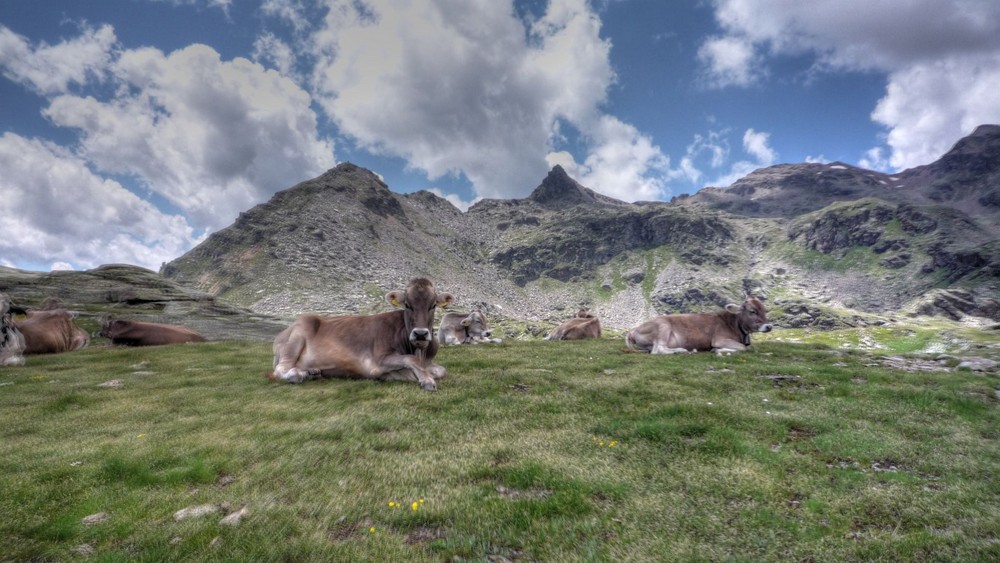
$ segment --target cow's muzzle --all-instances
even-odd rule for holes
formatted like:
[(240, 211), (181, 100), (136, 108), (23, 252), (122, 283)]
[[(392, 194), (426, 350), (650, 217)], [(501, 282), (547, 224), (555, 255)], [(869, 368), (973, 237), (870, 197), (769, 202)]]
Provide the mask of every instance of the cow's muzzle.
[(763, 324), (765, 325), (761, 325), (758, 329), (758, 332), (765, 333), (770, 332), (773, 328), (771, 324)]
[(410, 337), (410, 342), (419, 347), (424, 347), (429, 344), (432, 338), (432, 334), (430, 330), (426, 328), (415, 328), (411, 330)]

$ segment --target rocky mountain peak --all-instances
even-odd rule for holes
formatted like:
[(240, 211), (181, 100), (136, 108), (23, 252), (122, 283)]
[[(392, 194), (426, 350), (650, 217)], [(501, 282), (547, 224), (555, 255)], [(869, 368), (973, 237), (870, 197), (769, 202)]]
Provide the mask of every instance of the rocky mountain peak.
[(338, 183), (346, 183), (345, 180), (355, 185), (360, 181), (369, 184), (373, 183), (388, 190), (388, 186), (374, 173), (367, 169), (361, 167), (349, 162), (343, 162), (321, 175), (317, 180)]
[(621, 205), (625, 203), (597, 193), (583, 186), (571, 178), (567, 172), (559, 165), (555, 165), (542, 182), (530, 195), (528, 199), (549, 209), (566, 209), (580, 204)]

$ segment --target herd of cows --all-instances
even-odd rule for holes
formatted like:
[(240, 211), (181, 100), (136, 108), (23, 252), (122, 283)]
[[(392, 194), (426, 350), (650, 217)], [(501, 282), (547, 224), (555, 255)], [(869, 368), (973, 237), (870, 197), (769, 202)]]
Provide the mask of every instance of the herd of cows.
[[(446, 368), (433, 362), (439, 346), (503, 342), (493, 336), (483, 312), (444, 313), (436, 338), (433, 325), (437, 307), (449, 307), (455, 299), (450, 293), (439, 293), (427, 278), (414, 278), (403, 291), (390, 291), (384, 298), (396, 310), (374, 315), (325, 317), (311, 314), (303, 314), (274, 338), (274, 369), (268, 373), (268, 379), (295, 383), (323, 377), (417, 381), (424, 390), (436, 391), (438, 381), (446, 376)], [(752, 332), (770, 332), (764, 305), (749, 293), (742, 305), (729, 304), (720, 312), (660, 315), (628, 331), (625, 340), (630, 351), (663, 354), (698, 351), (739, 352), (749, 346)], [(0, 293), (0, 366), (24, 365), (24, 355), (64, 352), (81, 349), (89, 343), (90, 336), (73, 322), (76, 315), (53, 301), (31, 311), (15, 306), (5, 294)], [(115, 345), (142, 346), (206, 341), (203, 336), (182, 326), (103, 317), (99, 334)], [(577, 340), (601, 337), (600, 320), (585, 308), (549, 333), (547, 340)]]

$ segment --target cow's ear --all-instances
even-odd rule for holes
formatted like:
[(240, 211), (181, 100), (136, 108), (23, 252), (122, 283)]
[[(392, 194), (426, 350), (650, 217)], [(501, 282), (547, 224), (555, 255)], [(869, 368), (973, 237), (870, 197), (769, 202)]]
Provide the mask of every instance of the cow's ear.
[(466, 317), (462, 322), (462, 326), (467, 327), (471, 325), (471, 322), (470, 317)]
[(740, 312), (742, 308), (738, 305), (730, 303), (725, 306), (726, 311), (730, 312), (735, 314)]
[(386, 302), (392, 306), (398, 308), (402, 308), (405, 297), (405, 293), (401, 291), (392, 291), (387, 293), (385, 297)]
[(439, 307), (446, 308), (452, 304), (454, 300), (452, 294), (448, 293), (437, 294), (438, 300), (437, 304)]

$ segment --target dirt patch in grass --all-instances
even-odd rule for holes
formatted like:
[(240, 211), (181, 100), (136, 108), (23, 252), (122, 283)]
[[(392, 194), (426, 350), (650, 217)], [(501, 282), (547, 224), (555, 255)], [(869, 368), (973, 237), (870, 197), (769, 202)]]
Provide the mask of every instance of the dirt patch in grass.
[(797, 426), (791, 426), (788, 430), (785, 440), (788, 441), (795, 441), (806, 440), (816, 436), (818, 432), (814, 429)]
[(366, 518), (359, 522), (349, 522), (345, 520), (338, 521), (327, 533), (328, 539), (335, 542), (343, 542), (362, 537), (368, 535), (374, 524), (371, 519)]
[(771, 381), (774, 386), (778, 388), (809, 388), (818, 387), (817, 383), (804, 380), (802, 376), (794, 375), (782, 375), (773, 374), (763, 376)]
[(427, 543), (436, 540), (446, 538), (445, 530), (439, 527), (421, 526), (412, 531), (406, 536), (405, 543), (411, 545), (421, 543)]

